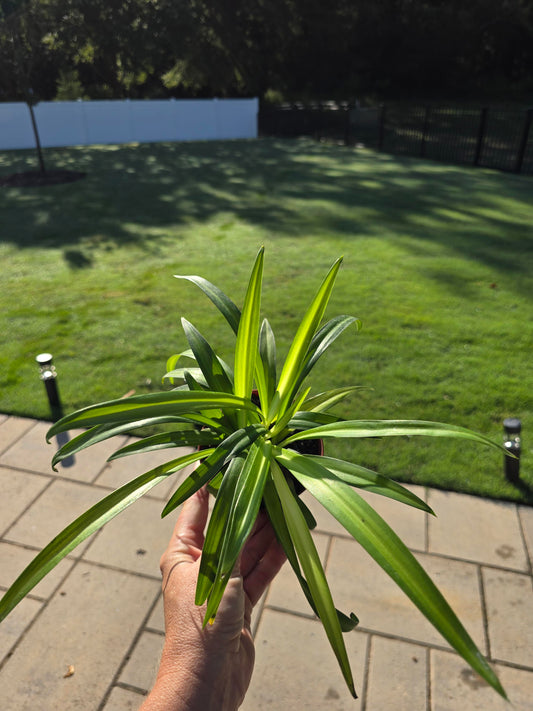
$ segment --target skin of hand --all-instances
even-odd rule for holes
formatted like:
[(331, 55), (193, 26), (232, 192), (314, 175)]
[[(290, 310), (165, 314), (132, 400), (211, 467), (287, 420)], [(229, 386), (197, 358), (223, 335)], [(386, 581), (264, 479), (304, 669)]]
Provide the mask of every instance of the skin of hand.
[(241, 705), (250, 682), (255, 658), (254, 644), (250, 627), (252, 610), (285, 561), (285, 553), (276, 538), (266, 513), (261, 511), (228, 583), (214, 622), (203, 627), (206, 605), (196, 606), (194, 600), (205, 528), (208, 516), (208, 491), (202, 489), (185, 502), (178, 518), (172, 537), (160, 563), (163, 579), (162, 583), (165, 615), (165, 642), (156, 683), (139, 711), (233, 711)]

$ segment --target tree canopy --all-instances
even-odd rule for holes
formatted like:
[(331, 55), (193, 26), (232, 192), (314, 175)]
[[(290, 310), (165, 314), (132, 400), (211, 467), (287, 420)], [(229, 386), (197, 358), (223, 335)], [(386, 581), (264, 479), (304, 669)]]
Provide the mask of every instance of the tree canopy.
[(529, 0), (369, 0), (330, 0), (329, 4), (313, 0), (0, 0), (0, 100), (26, 100), (30, 88), (37, 99), (72, 98), (139, 98), (213, 96), (252, 96), (303, 99), (371, 97), (375, 98), (468, 97), (504, 92), (522, 94), (533, 89), (533, 3)]

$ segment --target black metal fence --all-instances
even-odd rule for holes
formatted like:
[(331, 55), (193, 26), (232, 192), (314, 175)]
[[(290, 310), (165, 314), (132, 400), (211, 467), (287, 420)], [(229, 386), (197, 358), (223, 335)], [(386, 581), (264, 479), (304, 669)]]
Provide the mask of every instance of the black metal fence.
[(371, 108), (355, 108), (345, 104), (330, 103), (317, 105), (294, 105), (262, 110), (259, 116), (259, 134), (290, 137), (310, 136), (316, 139), (341, 142), (347, 145), (360, 144), (393, 154), (415, 156), (452, 163), (478, 166), (505, 171), (533, 174), (533, 110), (512, 110), (492, 108), (456, 108), (440, 106), (383, 106)]
[(332, 102), (328, 102), (320, 104), (298, 104), (284, 105), (273, 108), (263, 109), (259, 112), (258, 129), (260, 135), (286, 137), (294, 138), (304, 136), (309, 136), (317, 140), (329, 140), (350, 143), (350, 135), (351, 107), (347, 104), (339, 104)]

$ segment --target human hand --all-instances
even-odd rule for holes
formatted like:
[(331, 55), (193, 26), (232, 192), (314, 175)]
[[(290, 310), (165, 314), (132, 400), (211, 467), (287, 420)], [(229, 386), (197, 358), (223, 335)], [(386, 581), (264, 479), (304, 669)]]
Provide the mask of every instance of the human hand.
[(174, 532), (161, 561), (166, 636), (157, 680), (140, 711), (233, 711), (240, 706), (250, 683), (255, 656), (254, 645), (250, 627), (252, 610), (285, 561), (285, 555), (276, 538), (266, 513), (261, 512), (228, 583), (213, 624), (202, 628), (206, 606), (196, 606), (194, 600), (205, 527), (208, 515), (208, 492), (203, 488), (185, 502), (176, 524)]

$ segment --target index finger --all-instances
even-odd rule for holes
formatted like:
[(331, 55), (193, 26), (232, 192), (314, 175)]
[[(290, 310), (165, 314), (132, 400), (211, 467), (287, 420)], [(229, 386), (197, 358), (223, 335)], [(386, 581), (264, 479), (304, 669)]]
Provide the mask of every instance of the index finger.
[(171, 540), (169, 544), (169, 552), (187, 552), (183, 549), (201, 549), (204, 542), (204, 531), (208, 515), (208, 504), (209, 494), (206, 489), (200, 489), (187, 500), (184, 504), (177, 520)]

